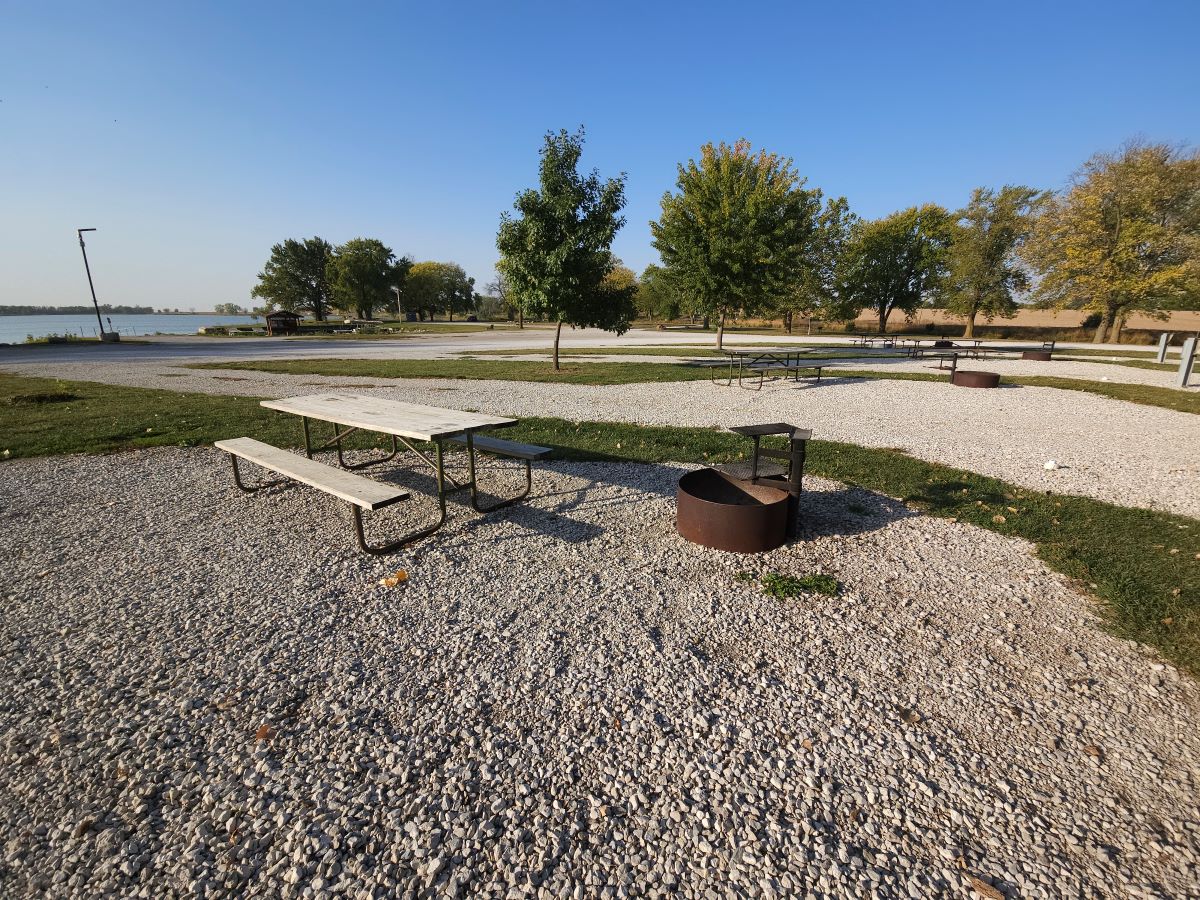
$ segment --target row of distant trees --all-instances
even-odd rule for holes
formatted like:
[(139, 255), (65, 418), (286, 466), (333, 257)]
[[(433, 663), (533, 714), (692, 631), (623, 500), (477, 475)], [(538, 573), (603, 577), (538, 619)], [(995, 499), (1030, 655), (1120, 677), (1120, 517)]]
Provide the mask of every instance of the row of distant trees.
[(623, 224), (625, 178), (578, 172), (585, 132), (547, 134), (540, 154), (539, 185), (517, 194), (513, 211), (500, 216), (498, 277), (484, 299), (456, 263), (411, 262), (375, 239), (357, 238), (335, 247), (319, 237), (275, 245), (253, 292), (270, 304), (323, 318), (332, 308), (370, 319), (375, 312), (458, 315), (476, 309), (555, 322), (554, 359), (556, 369), (562, 323), (623, 332), (637, 315), (671, 319), (685, 313), (716, 321), (718, 347), (729, 316), (781, 317), (789, 328), (795, 316), (845, 322), (871, 308), (882, 332), (897, 311), (908, 318), (923, 306), (937, 306), (964, 317), (968, 336), (979, 318), (1010, 317), (1022, 302), (1098, 313), (1097, 342), (1107, 339), (1132, 311), (1160, 315), (1172, 309), (1200, 308), (1200, 155), (1159, 144), (1132, 141), (1116, 153), (1095, 155), (1076, 173), (1066, 190), (1057, 193), (1019, 185), (977, 189), (959, 211), (927, 203), (872, 220), (854, 215), (846, 200), (806, 186), (791, 160), (741, 142), (702, 146), (699, 158), (679, 165), (676, 186), (661, 199), (661, 215), (649, 226), (663, 265), (650, 265), (638, 278), (611, 253), (612, 242)]
[(290, 239), (274, 246), (251, 294), (265, 302), (264, 309), (283, 309), (308, 315), (321, 322), (335, 312), (370, 320), (380, 313), (398, 316), (411, 313), (423, 320), (441, 314), (452, 316), (474, 311), (478, 299), (473, 281), (456, 262), (416, 261), (397, 255), (378, 238), (355, 238), (335, 247), (319, 236), (302, 240)]
[(689, 314), (716, 320), (719, 347), (728, 316), (781, 317), (789, 328), (795, 315), (849, 322), (867, 308), (875, 312), (881, 332), (896, 312), (910, 318), (921, 306), (938, 306), (966, 318), (966, 335), (973, 335), (977, 318), (1011, 317), (1022, 301), (1057, 308), (1090, 309), (1099, 315), (1095, 341), (1105, 341), (1134, 310), (1160, 316), (1170, 309), (1200, 308), (1200, 156), (1160, 144), (1133, 141), (1114, 154), (1096, 154), (1076, 173), (1067, 189), (1057, 193), (1020, 185), (975, 189), (967, 205), (955, 212), (930, 203), (871, 220), (854, 215), (844, 197), (825, 197), (820, 189), (808, 188), (790, 160), (742, 142), (702, 146), (699, 159), (679, 165), (675, 190), (663, 194), (660, 217), (649, 226), (663, 265), (649, 265), (638, 280), (609, 250), (622, 219), (624, 175), (606, 181), (577, 173), (584, 132), (547, 135), (542, 152), (540, 187), (518, 194), (513, 214), (503, 215), (497, 241), (506, 296), (524, 310), (558, 321), (623, 331), (635, 314), (664, 319)]
[(973, 335), (976, 319), (1012, 316), (1022, 301), (1055, 308), (1090, 309), (1099, 315), (1095, 341), (1104, 341), (1132, 311), (1160, 315), (1172, 309), (1200, 308), (1200, 155), (1183, 153), (1169, 146), (1134, 142), (1117, 153), (1091, 157), (1061, 194), (1022, 186), (975, 189), (966, 207), (952, 212), (931, 203), (870, 221), (851, 214), (844, 198), (823, 199), (820, 190), (807, 189), (789, 161), (741, 143), (703, 147), (700, 159), (680, 167), (676, 192), (663, 196), (661, 217), (650, 226), (664, 265), (643, 272), (638, 303), (644, 313), (698, 312), (721, 320), (734, 313), (783, 318), (788, 325), (795, 314), (847, 322), (867, 307), (875, 313), (881, 332), (895, 312), (910, 316), (923, 306), (941, 307), (966, 319), (966, 336)]

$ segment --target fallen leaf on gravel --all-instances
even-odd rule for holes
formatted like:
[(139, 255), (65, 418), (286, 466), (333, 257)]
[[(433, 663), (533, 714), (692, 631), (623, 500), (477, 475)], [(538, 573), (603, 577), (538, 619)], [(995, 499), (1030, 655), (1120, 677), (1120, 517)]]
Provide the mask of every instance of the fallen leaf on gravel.
[(801, 746), (806, 750), (811, 750), (813, 746), (812, 739), (806, 738), (801, 741)]
[(991, 885), (976, 877), (971, 877), (971, 883), (972, 887), (975, 892), (988, 900), (1006, 900), (1005, 895), (1000, 891)]
[(258, 741), (270, 740), (273, 736), (273, 732), (271, 728), (268, 724), (263, 724), (256, 730), (255, 740)]
[(997, 514), (992, 517), (992, 521), (998, 524), (1002, 524), (1006, 522), (1006, 517), (1002, 515)]
[(899, 707), (898, 710), (903, 721), (909, 724), (917, 724), (923, 720), (921, 714), (914, 710), (904, 707)]
[(1083, 752), (1088, 755), (1097, 759), (1101, 758), (1103, 752), (1100, 747), (1093, 745), (1087, 745), (1083, 747)]
[(393, 575), (384, 577), (379, 583), (385, 587), (394, 587), (407, 581), (408, 575), (406, 570), (401, 569), (396, 571)]
[(1007, 507), (1008, 512), (1015, 514), (1018, 512), (1018, 509), (1014, 507), (1008, 506), (1010, 507)]

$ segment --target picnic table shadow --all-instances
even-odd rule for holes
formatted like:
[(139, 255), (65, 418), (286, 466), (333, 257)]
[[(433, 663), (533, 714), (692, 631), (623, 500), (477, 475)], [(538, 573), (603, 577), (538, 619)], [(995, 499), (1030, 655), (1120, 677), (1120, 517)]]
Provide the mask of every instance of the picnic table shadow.
[[(638, 506), (646, 495), (674, 500), (678, 478), (692, 467), (662, 463), (649, 463), (603, 452), (583, 452), (562, 446), (554, 456), (559, 463), (604, 466), (600, 479), (564, 489), (539, 488), (538, 470), (534, 469), (533, 489), (528, 499), (484, 517), (473, 517), (463, 524), (468, 531), (486, 527), (495, 516), (511, 517), (520, 527), (571, 543), (583, 543), (603, 535), (605, 528), (571, 513), (602, 507), (629, 506), (629, 516), (639, 516)], [(806, 490), (801, 497), (797, 540), (861, 534), (885, 528), (893, 522), (919, 514), (902, 502), (857, 486), (847, 485), (828, 490)], [(508, 490), (520, 470), (508, 462), (481, 458), (477, 464), (480, 500), (487, 505), (500, 499), (497, 490)], [(408, 488), (431, 506), (436, 489), (433, 474), (408, 463), (377, 472), (373, 477)], [(466, 493), (450, 497), (451, 504), (466, 504)], [(517, 539), (492, 533), (486, 535), (489, 540)], [(663, 531), (674, 532), (673, 516)], [(455, 463), (447, 468), (451, 475), (460, 469)], [(497, 482), (497, 477), (503, 478), (503, 489)], [(550, 507), (544, 501), (557, 498)], [(603, 484), (607, 490), (596, 491)]]

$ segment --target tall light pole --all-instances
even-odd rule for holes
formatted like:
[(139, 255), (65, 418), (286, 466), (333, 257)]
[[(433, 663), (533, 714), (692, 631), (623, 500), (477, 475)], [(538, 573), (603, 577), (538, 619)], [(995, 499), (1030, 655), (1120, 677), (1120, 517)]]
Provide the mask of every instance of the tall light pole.
[(391, 289), (396, 295), (396, 314), (398, 319), (401, 317), (401, 289), (397, 286), (392, 286)]
[(77, 233), (82, 253), (90, 289), (100, 331), (99, 337), (102, 342), (104, 338), (104, 325), (99, 310), (89, 265), (87, 260), (85, 243), (83, 237), (83, 232), (92, 232), (98, 230), (95, 228), (78, 228)]

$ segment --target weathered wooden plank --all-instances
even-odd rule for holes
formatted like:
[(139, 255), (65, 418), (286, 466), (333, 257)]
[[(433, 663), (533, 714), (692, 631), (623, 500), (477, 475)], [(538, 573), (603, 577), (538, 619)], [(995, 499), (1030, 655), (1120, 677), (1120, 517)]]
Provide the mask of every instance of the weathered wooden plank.
[(408, 497), (409, 493), (392, 485), (381, 483), (289, 452), (250, 438), (244, 437), (215, 442), (216, 448), (352, 503), (362, 508), (374, 510)]
[(515, 419), (472, 413), (374, 397), (342, 393), (330, 393), (261, 401), (262, 406), (306, 417), (416, 440), (431, 441), (479, 429), (510, 426), (517, 423)]
[[(525, 444), (481, 435), (473, 435), (472, 440), (475, 449), (506, 456), (528, 460), (536, 460), (541, 459), (551, 454), (551, 448)], [(466, 445), (466, 437), (455, 437), (450, 439), (454, 443)]]

